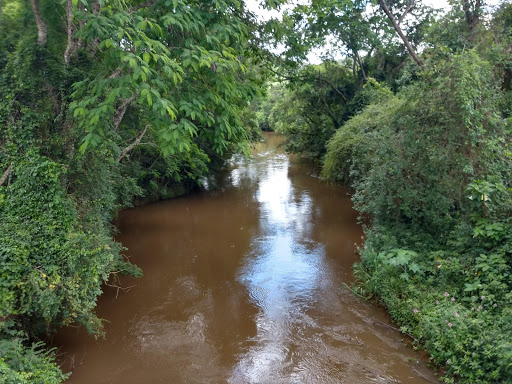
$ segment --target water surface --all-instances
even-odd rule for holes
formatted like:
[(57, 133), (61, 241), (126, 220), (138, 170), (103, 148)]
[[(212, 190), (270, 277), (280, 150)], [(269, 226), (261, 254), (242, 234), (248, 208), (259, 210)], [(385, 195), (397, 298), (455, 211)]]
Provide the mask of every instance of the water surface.
[(355, 244), (361, 242), (362, 231), (345, 190), (328, 186), (318, 180), (313, 169), (277, 148), (282, 139), (269, 135), (265, 144), (259, 145), (253, 159), (235, 158), (229, 171), (219, 179), (206, 181), (210, 190), (191, 196), (127, 210), (120, 216), (120, 240), (128, 248), (127, 255), (145, 271), (143, 279), (123, 278), (119, 283), (124, 289), (106, 287), (98, 306), (99, 316), (105, 319), (106, 340), (95, 340), (80, 329), (66, 329), (56, 337), (64, 369), (74, 371), (67, 383), (348, 383), (436, 383), (436, 378), (426, 366), (427, 359), (402, 341), (403, 337), (392, 327), (384, 310), (352, 295), (342, 284), (351, 281), (352, 264), (356, 261)]

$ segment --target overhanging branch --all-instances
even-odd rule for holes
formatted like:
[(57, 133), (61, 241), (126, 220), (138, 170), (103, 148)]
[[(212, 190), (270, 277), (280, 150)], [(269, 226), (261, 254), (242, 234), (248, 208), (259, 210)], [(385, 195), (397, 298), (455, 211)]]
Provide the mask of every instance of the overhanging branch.
[[(283, 79), (291, 81), (295, 81), (298, 79), (307, 80), (310, 79), (306, 76), (299, 76), (293, 77), (282, 74), (267, 66), (266, 67), (267, 69)], [(318, 78), (320, 81), (325, 83), (331, 87), (338, 95), (340, 95), (344, 102), (348, 102), (346, 97), (334, 84), (323, 77)]]

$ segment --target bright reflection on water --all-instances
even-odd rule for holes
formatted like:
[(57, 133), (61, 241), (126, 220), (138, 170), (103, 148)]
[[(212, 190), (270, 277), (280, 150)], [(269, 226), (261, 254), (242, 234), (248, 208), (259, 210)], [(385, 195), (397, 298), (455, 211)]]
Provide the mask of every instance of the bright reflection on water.
[(260, 309), (256, 319), (257, 331), (253, 346), (241, 357), (230, 378), (230, 382), (260, 382), (277, 378), (288, 357), (288, 342), (293, 336), (294, 329), (293, 325), (303, 321), (304, 311), (314, 299), (314, 292), (321, 278), (322, 271), (319, 267), (319, 263), (324, 254), (323, 246), (310, 239), (310, 216), (312, 205), (311, 197), (305, 192), (295, 199), (291, 181), (288, 176), (289, 159), (286, 155), (272, 157), (268, 162), (266, 178), (260, 180), (256, 196), (260, 206), (260, 223), (259, 236), (254, 239), (251, 247), (252, 253), (247, 256), (247, 262), (240, 271), (238, 279), (247, 286), (251, 298)]

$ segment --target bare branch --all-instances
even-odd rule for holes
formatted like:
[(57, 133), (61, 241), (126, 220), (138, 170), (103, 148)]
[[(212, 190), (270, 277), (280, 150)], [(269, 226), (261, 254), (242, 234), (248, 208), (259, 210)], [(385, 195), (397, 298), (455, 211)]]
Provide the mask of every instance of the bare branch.
[(124, 149), (123, 150), (120, 155), (119, 160), (119, 162), (134, 148), (138, 145), (139, 145), (140, 142), (145, 133), (146, 133), (148, 126), (146, 126), (143, 131), (141, 131), (132, 144), (131, 144)]
[(1, 179), (0, 180), (0, 186), (2, 186), (7, 180), (10, 173), (12, 169), (12, 164), (11, 164), (4, 173)]
[(126, 99), (124, 99), (122, 103), (116, 111), (114, 115), (113, 126), (114, 124), (113, 128), (116, 132), (117, 131), (129, 105), (134, 101), (136, 97), (134, 93), (130, 98)]
[(395, 30), (398, 34), (404, 43), (411, 56), (420, 68), (424, 69), (424, 65), (420, 58), (417, 55), (414, 49), (407, 38), (403, 33), (399, 25), (390, 11), (385, 1), (386, 0), (378, 0), (380, 5), (382, 9), (388, 17), (392, 24)]
[(106, 281), (105, 285), (116, 289), (116, 300), (118, 297), (120, 289), (121, 290), (124, 292), (129, 292), (131, 289), (132, 288), (136, 286), (134, 285), (126, 287), (122, 287), (118, 285), (114, 284), (111, 284), (107, 282)]
[(46, 21), (42, 18), (41, 13), (39, 6), (38, 0), (30, 0), (36, 21), (38, 32), (38, 43), (41, 47), (46, 45), (47, 37), (47, 25)]
[(406, 8), (402, 14), (397, 22), (398, 25), (401, 25), (406, 16), (408, 15), (411, 10), (413, 6), (414, 0), (410, 0), (408, 3)]

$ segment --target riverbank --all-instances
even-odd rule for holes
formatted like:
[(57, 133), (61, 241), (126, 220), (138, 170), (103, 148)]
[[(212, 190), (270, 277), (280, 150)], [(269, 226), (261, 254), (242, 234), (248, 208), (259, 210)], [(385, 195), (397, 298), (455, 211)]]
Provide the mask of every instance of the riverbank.
[[(510, 138), (506, 114), (499, 110), (499, 83), (492, 78), (492, 67), (475, 50), (451, 57), (442, 62), (419, 82), (394, 93), (378, 84), (371, 85), (381, 94), (370, 106), (342, 126), (328, 143), (322, 174), (328, 180), (347, 183), (354, 188), (353, 200), (358, 211), (373, 218), (366, 231), (364, 244), (360, 250), (362, 263), (355, 267), (363, 296), (377, 295), (404, 332), (413, 335), (419, 347), (424, 347), (436, 364), (444, 367), (447, 373), (444, 382), (475, 383), (512, 383), (512, 288), (511, 281), (512, 227), (511, 160), (508, 145)], [(440, 106), (444, 100), (453, 100), (454, 105), (446, 109)], [(470, 117), (480, 116), (471, 124), (461, 124)], [(453, 99), (452, 95), (468, 95), (472, 97)], [(445, 80), (452, 85), (448, 88), (442, 85)]]

